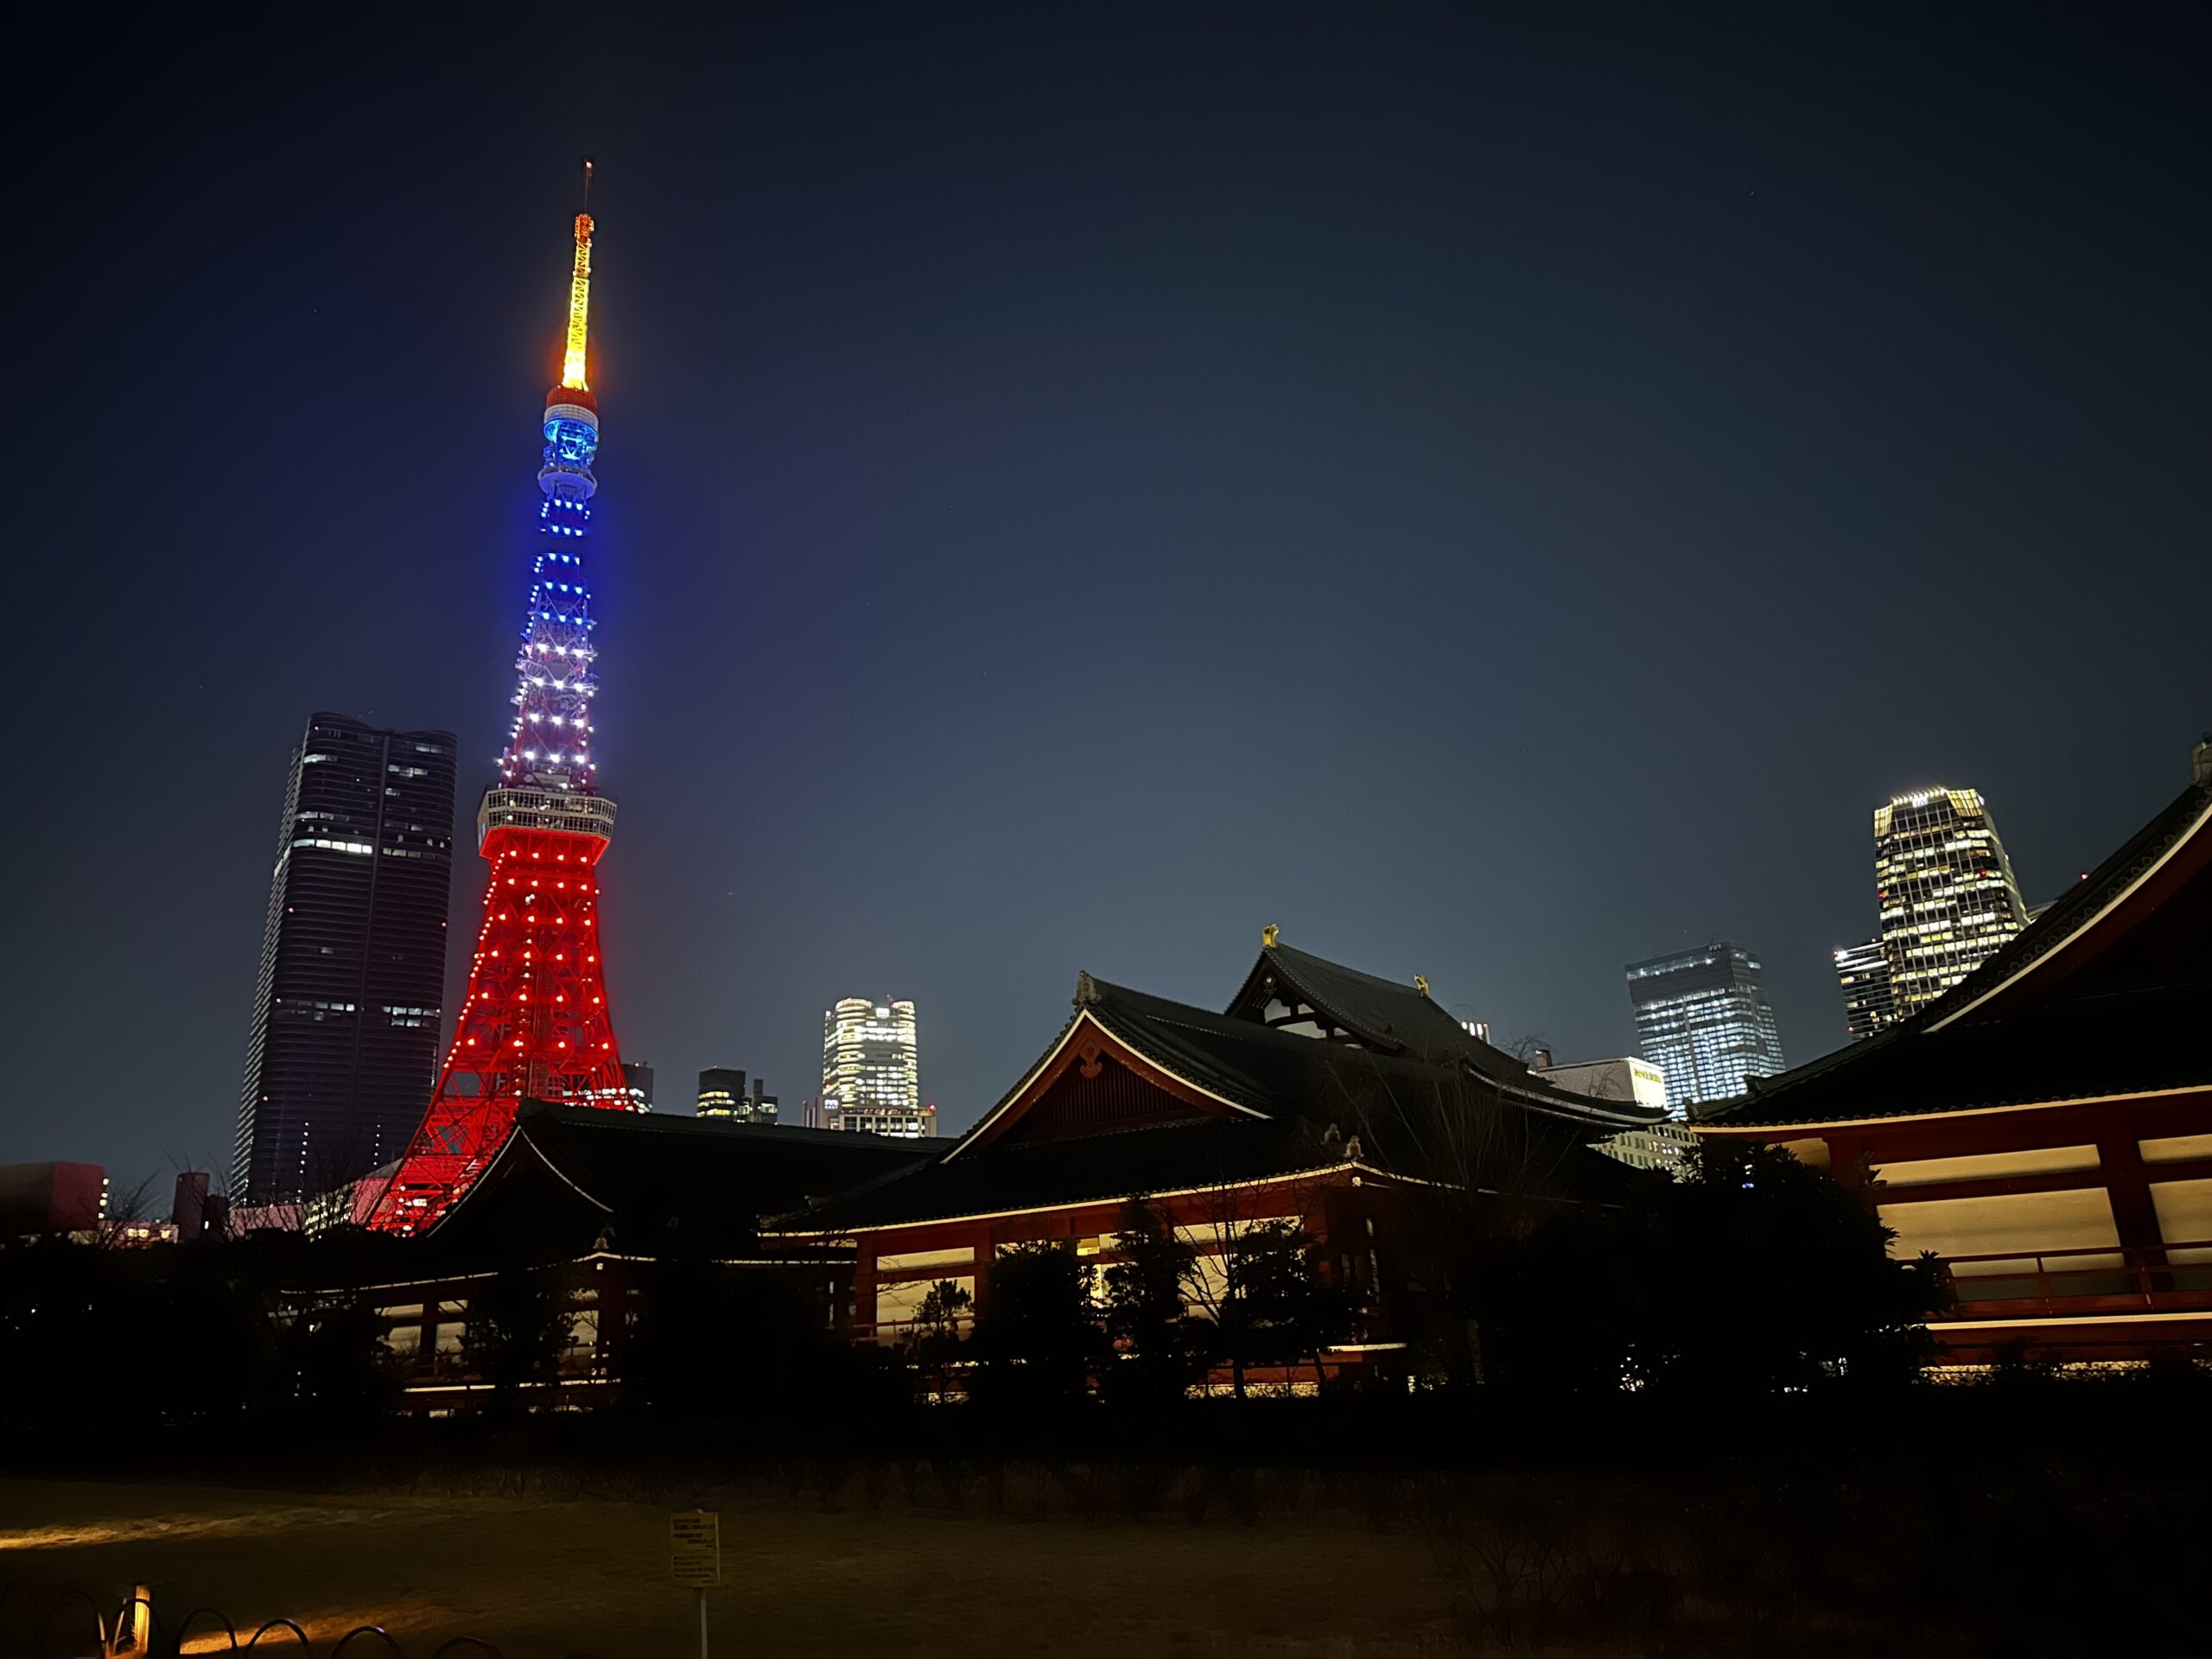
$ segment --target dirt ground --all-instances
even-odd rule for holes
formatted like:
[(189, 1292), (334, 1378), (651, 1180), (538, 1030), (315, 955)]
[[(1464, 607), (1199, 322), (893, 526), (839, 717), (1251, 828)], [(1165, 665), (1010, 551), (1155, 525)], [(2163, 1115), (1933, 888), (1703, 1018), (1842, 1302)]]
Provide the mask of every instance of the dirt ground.
[[(1222, 1655), (1436, 1654), (1454, 1651), (1445, 1586), (1418, 1532), (1376, 1530), (1355, 1516), (1268, 1514), (1258, 1521), (1015, 1516), (923, 1508), (823, 1511), (803, 1503), (723, 1494), (706, 1500), (721, 1516), (723, 1586), (708, 1593), (715, 1659), (761, 1656)], [(508, 1659), (684, 1659), (696, 1651), (696, 1601), (671, 1583), (666, 1509), (601, 1500), (336, 1495), (77, 1482), (0, 1481), (0, 1585), (29, 1584), (44, 1602), (72, 1587), (115, 1595), (145, 1582), (165, 1620), (213, 1604), (238, 1624), (241, 1642), (262, 1620), (287, 1615), (307, 1629), (319, 1655), (356, 1624), (383, 1624), (418, 1659), (454, 1635), (480, 1636)], [(220, 1637), (187, 1650), (223, 1651)]]

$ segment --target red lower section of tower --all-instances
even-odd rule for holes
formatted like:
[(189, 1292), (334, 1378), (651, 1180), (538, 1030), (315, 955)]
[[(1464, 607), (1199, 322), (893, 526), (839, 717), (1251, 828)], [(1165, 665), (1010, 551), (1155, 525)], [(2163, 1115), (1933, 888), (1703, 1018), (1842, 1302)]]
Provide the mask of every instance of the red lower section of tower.
[(609, 843), (602, 835), (509, 825), (491, 828), (481, 848), (492, 868), (485, 916), (453, 1044), (422, 1125), (367, 1223), (380, 1230), (413, 1234), (432, 1224), (477, 1178), (505, 1142), (524, 1098), (623, 1109), (629, 1103), (606, 994), (599, 938), (597, 861)]

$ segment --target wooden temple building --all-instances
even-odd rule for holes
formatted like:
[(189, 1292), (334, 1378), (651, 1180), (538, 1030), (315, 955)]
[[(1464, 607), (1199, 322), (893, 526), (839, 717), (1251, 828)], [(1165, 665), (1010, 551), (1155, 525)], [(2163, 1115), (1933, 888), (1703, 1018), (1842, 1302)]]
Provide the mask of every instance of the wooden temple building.
[(1414, 1194), (1450, 1190), (1509, 1211), (1620, 1199), (1647, 1177), (1592, 1149), (1592, 1144), (1656, 1120), (1656, 1108), (1571, 1094), (1470, 1033), (1428, 996), (1426, 982), (1396, 983), (1290, 948), (1268, 928), (1258, 958), (1223, 1013), (1080, 976), (1069, 1019), (1039, 1058), (974, 1127), (932, 1160), (772, 1224), (771, 1243), (854, 1249), (855, 1335), (892, 1343), (904, 1337), (930, 1287), (949, 1281), (988, 1311), (990, 1262), (1010, 1245), (1055, 1240), (1086, 1257), (1111, 1256), (1129, 1198), (1150, 1201), (1198, 1251), (1200, 1274), (1217, 1287), (1237, 1233), (1262, 1222), (1296, 1221), (1313, 1241), (1316, 1264), (1356, 1308), (1357, 1338), (1325, 1357), (1328, 1371), (1374, 1369), (1394, 1350), (1393, 1300), (1408, 1294), (1406, 1243)]
[(1696, 1127), (1702, 1136), (1752, 1138), (1783, 1147), (1855, 1186), (1896, 1236), (1893, 1252), (1942, 1257), (1955, 1287), (1956, 1306), (1930, 1327), (1955, 1363), (1983, 1363), (2005, 1347), (2060, 1361), (2136, 1360), (2164, 1350), (2212, 1358), (2212, 744), (2198, 748), (2194, 782), (2139, 832), (1951, 992), (1895, 1027), (1756, 1087)]
[(816, 1328), (891, 1345), (905, 1341), (930, 1287), (950, 1281), (971, 1299), (962, 1324), (989, 1307), (989, 1263), (1009, 1246), (1050, 1240), (1109, 1262), (1132, 1198), (1149, 1201), (1198, 1252), (1201, 1279), (1217, 1295), (1236, 1239), (1259, 1224), (1296, 1222), (1312, 1241), (1314, 1269), (1345, 1294), (1354, 1331), (1315, 1362), (1325, 1376), (1391, 1369), (1402, 1312), (1417, 1294), (1421, 1200), (1448, 1193), (1508, 1228), (1567, 1204), (1624, 1202), (1653, 1177), (1592, 1147), (1662, 1116), (1656, 1107), (1573, 1094), (1473, 1035), (1429, 998), (1426, 984), (1389, 982), (1289, 948), (1268, 929), (1258, 959), (1223, 1013), (1080, 976), (1071, 1016), (1044, 1052), (990, 1111), (950, 1146), (862, 1135), (529, 1103), (486, 1173), (419, 1239), (360, 1238), (364, 1266), (342, 1288), (380, 1311), (416, 1411), (452, 1410), (474, 1389), (461, 1341), (474, 1303), (508, 1268), (550, 1271), (575, 1298), (574, 1332), (556, 1388), (562, 1403), (591, 1404), (620, 1388), (629, 1335), (657, 1273), (670, 1263), (755, 1283), (772, 1280), (813, 1300)]
[(735, 1281), (772, 1281), (812, 1304), (819, 1328), (843, 1332), (851, 1306), (851, 1251), (762, 1238), (759, 1220), (914, 1166), (917, 1145), (870, 1135), (530, 1103), (486, 1173), (420, 1239), (362, 1238), (363, 1267), (345, 1289), (379, 1310), (413, 1408), (436, 1413), (475, 1386), (463, 1359), (462, 1338), (474, 1299), (505, 1268), (550, 1271), (574, 1300), (569, 1351), (561, 1357), (559, 1392), (569, 1403), (592, 1403), (620, 1382), (633, 1318), (655, 1269), (674, 1264)]

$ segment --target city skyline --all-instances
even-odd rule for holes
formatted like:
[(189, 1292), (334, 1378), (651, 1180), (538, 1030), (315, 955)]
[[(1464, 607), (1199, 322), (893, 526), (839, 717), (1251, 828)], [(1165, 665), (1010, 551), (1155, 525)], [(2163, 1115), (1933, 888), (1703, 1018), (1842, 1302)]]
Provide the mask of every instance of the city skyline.
[(740, 1068), (717, 1066), (706, 1068), (699, 1073), (693, 1115), (701, 1117), (718, 1117), (747, 1123), (771, 1125), (777, 1122), (779, 1099), (766, 1093), (765, 1080), (754, 1076), (748, 1089), (747, 1071)]
[[(1117, 35), (1042, 16), (992, 29), (893, 20), (870, 53), (804, 17), (664, 32), (596, 23), (593, 89), (546, 117), (551, 48), (463, 17), (429, 67), (315, 21), (61, 67), (21, 212), (48, 229), (22, 371), (42, 420), (21, 529), (35, 614), (22, 671), (41, 695), (40, 788), (97, 807), (43, 855), (1, 1004), (34, 1102), (75, 1098), (92, 1056), (162, 1085), (90, 1114), (14, 1108), (4, 1155), (100, 1160), (121, 1176), (226, 1165), (270, 874), (265, 812), (302, 709), (340, 708), (384, 728), (454, 729), (471, 792), (505, 740), (504, 635), (528, 560), (518, 400), (559, 372), (557, 226), (573, 207), (572, 158), (599, 156), (607, 230), (593, 346), (622, 414), (602, 643), (624, 673), (596, 714), (626, 805), (612, 938), (625, 1038), (680, 1078), (734, 1054), (802, 1093), (823, 1001), (857, 984), (899, 988), (931, 1009), (930, 1087), (951, 1131), (988, 1106), (1079, 969), (1202, 1001), (1264, 921), (1382, 974), (1424, 974), (1449, 1009), (1577, 1060), (1630, 1047), (1618, 964), (1722, 936), (1758, 941), (1789, 1053), (1841, 1044), (1832, 948), (1866, 935), (1866, 806), (1928, 778), (1967, 779), (1999, 804), (2024, 899), (2053, 898), (2164, 798), (2207, 711), (2196, 634), (2208, 600), (2190, 465), (2205, 442), (2202, 229), (2175, 213), (2203, 158), (2172, 137), (2177, 71), (2121, 27), (2020, 20), (1993, 76), (1983, 31), (1939, 19), (1901, 59), (1812, 18), (1714, 32), (1628, 16), (1605, 40), (1542, 19), (1402, 35), (1382, 22), (1282, 23), (1261, 50), (1196, 22)], [(1957, 650), (1955, 607), (1904, 605), (1876, 569), (1987, 571), (1974, 599), (1987, 661), (2063, 649), (2073, 667), (1879, 716), (1869, 688), (1918, 686)], [(193, 414), (146, 444), (137, 420), (149, 373), (191, 347)], [(117, 744), (154, 709), (193, 737), (130, 753), (129, 801), (190, 802), (152, 830), (116, 801)], [(141, 592), (195, 652), (88, 648)], [(460, 985), (475, 917), (461, 882), (448, 979)]]

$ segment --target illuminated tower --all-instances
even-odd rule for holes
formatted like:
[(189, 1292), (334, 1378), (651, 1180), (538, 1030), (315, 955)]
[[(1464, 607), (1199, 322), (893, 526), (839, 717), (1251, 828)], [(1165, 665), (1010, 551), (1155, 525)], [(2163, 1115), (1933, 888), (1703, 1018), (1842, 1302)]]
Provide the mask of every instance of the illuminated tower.
[[(588, 571), (599, 421), (585, 369), (593, 219), (582, 212), (575, 219), (575, 253), (563, 375), (546, 399), (534, 573), (518, 658), (514, 729), (477, 817), (480, 850), (491, 867), (485, 913), (452, 1046), (420, 1127), (371, 1217), (372, 1227), (409, 1233), (430, 1224), (470, 1185), (504, 1142), (524, 1097), (621, 1109), (629, 1099), (607, 998), (600, 945), (598, 861), (610, 842), (616, 806), (596, 790), (590, 709), (596, 685)], [(584, 163), (587, 207), (591, 162)]]

